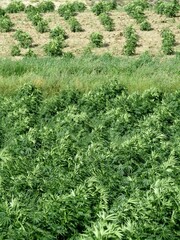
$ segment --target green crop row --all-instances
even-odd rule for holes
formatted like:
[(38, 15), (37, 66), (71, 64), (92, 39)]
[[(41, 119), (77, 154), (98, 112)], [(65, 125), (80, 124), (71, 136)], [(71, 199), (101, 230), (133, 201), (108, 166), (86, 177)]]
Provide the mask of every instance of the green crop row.
[[(12, 0), (8, 5), (5, 10), (8, 13), (16, 13), (24, 11), (26, 11), (27, 8), (23, 2), (24, 1), (16, 0)], [(55, 10), (55, 6), (53, 2), (54, 1), (49, 0), (45, 0), (36, 5), (37, 8), (39, 12), (43, 13), (50, 12), (54, 11)], [(28, 8), (30, 7), (34, 7), (31, 5), (29, 5)]]
[(93, 5), (92, 10), (92, 11), (95, 15), (99, 16), (100, 21), (103, 26), (104, 26), (105, 30), (109, 31), (113, 31), (115, 26), (115, 25), (112, 18), (110, 16), (109, 11), (114, 10), (117, 8), (117, 2), (115, 1), (101, 1)]
[(179, 0), (175, 0), (167, 1), (158, 0), (155, 5), (155, 11), (159, 14), (164, 15), (168, 17), (176, 17), (177, 13), (179, 12), (180, 8)]

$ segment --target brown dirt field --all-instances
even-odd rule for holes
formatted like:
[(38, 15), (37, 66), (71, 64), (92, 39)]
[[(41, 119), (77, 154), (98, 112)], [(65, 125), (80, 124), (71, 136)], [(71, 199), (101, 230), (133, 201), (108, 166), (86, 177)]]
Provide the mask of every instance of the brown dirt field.
[[(66, 46), (64, 50), (68, 52), (70, 51), (75, 54), (80, 54), (88, 47), (89, 43), (89, 37), (92, 32), (99, 32), (103, 34), (104, 40), (104, 47), (100, 48), (95, 48), (92, 50), (98, 54), (107, 52), (111, 53), (115, 55), (121, 55), (123, 46), (125, 42), (125, 39), (123, 35), (123, 32), (126, 26), (133, 25), (137, 32), (140, 37), (138, 46), (136, 52), (137, 54), (141, 54), (145, 51), (149, 51), (151, 54), (156, 55), (161, 53), (161, 38), (160, 33), (162, 29), (168, 27), (172, 30), (176, 37), (177, 44), (174, 51), (180, 51), (180, 29), (177, 28), (180, 24), (180, 16), (173, 19), (158, 15), (151, 11), (147, 11), (146, 13), (148, 20), (151, 24), (153, 29), (152, 31), (140, 31), (139, 26), (134, 19), (131, 18), (124, 12), (116, 10), (111, 12), (111, 16), (115, 23), (115, 31), (109, 32), (104, 30), (104, 28), (101, 24), (97, 16), (96, 16), (88, 9), (83, 13), (79, 13), (76, 17), (83, 27), (84, 31), (79, 33), (72, 33), (69, 28), (68, 24), (63, 18), (59, 16), (57, 12), (49, 13), (43, 15), (44, 19), (48, 20), (50, 29), (54, 28), (54, 27), (59, 25), (63, 27), (66, 31), (69, 37), (66, 41)], [(38, 33), (35, 28), (27, 18), (25, 13), (19, 13), (15, 14), (9, 14), (12, 20), (15, 25), (13, 31), (9, 33), (0, 33), (0, 57), (10, 57), (11, 47), (18, 43), (14, 40), (13, 35), (15, 30), (20, 29), (27, 32), (32, 36), (34, 43), (33, 48), (34, 52), (40, 56), (44, 55), (43, 46), (49, 42), (49, 33)], [(0, 5), (4, 5), (2, 4), (8, 1), (2, 0)], [(27, 0), (26, 3), (31, 3), (32, 5), (32, 0)], [(57, 7), (59, 3), (64, 1), (62, 1), (56, 1)], [(26, 52), (28, 50), (22, 50), (22, 54)]]

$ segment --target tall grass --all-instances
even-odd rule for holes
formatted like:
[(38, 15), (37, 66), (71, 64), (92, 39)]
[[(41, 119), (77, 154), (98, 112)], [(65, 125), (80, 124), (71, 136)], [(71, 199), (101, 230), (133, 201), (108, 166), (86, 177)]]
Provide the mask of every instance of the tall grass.
[(84, 92), (102, 85), (103, 84), (108, 84), (114, 80), (115, 80), (122, 84), (131, 92), (137, 91), (142, 92), (147, 89), (155, 87), (164, 91), (174, 91), (180, 88), (180, 78), (179, 71), (180, 57), (176, 56), (169, 58), (164, 58), (152, 57), (146, 53), (137, 58), (138, 57), (116, 57), (106, 54), (102, 56), (89, 55), (73, 58), (47, 58), (35, 59), (31, 58), (14, 61), (9, 59), (0, 59), (0, 95), (11, 95), (25, 83), (33, 83), (42, 90), (45, 95), (53, 95), (61, 90), (74, 87)]

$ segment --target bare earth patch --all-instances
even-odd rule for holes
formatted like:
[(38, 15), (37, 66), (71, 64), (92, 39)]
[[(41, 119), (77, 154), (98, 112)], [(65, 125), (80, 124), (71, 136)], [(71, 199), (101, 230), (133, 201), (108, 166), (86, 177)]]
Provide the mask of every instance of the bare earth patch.
[[(151, 23), (153, 30), (149, 31), (141, 31), (138, 24), (124, 12), (120, 11), (112, 11), (111, 16), (115, 23), (115, 30), (111, 32), (105, 31), (98, 18), (88, 8), (84, 13), (79, 13), (76, 17), (81, 24), (83, 28), (84, 32), (73, 33), (70, 31), (68, 23), (61, 17), (59, 15), (56, 11), (52, 13), (47, 13), (43, 15), (44, 19), (48, 20), (49, 26), (51, 29), (59, 25), (63, 27), (67, 33), (69, 37), (66, 41), (66, 45), (64, 51), (71, 52), (77, 54), (81, 54), (89, 45), (89, 37), (92, 32), (99, 32), (103, 35), (104, 39), (104, 47), (98, 49), (98, 47), (92, 50), (98, 54), (101, 54), (107, 52), (111, 53), (115, 55), (121, 55), (125, 40), (123, 33), (126, 26), (133, 25), (137, 32), (140, 37), (139, 44), (136, 51), (137, 54), (141, 54), (145, 51), (149, 51), (151, 53), (155, 55), (161, 53), (161, 38), (160, 34), (162, 29), (168, 27), (172, 30), (176, 37), (177, 44), (174, 51), (180, 51), (180, 30), (178, 27), (180, 24), (180, 16), (173, 19), (158, 15), (151, 11), (147, 11), (146, 14), (150, 23)], [(34, 52), (41, 56), (44, 54), (43, 46), (49, 42), (49, 33), (38, 33), (35, 28), (27, 18), (25, 13), (20, 13), (16, 14), (9, 14), (12, 21), (15, 25), (13, 31), (9, 33), (0, 33), (0, 57), (10, 57), (11, 49), (13, 45), (17, 44), (13, 37), (14, 31), (20, 29), (29, 33), (32, 37), (34, 42), (33, 47)], [(1, 0), (0, 5), (4, 7), (11, 0)], [(23, 2), (27, 4), (35, 4), (39, 1), (27, 0)], [(55, 1), (57, 7), (62, 3), (67, 1)], [(26, 49), (22, 53), (27, 51)]]

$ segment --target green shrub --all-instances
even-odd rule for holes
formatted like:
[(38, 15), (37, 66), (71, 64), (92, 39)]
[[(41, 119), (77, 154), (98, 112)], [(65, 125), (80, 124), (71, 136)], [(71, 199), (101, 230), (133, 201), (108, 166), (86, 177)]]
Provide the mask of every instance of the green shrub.
[(51, 30), (50, 33), (50, 38), (53, 38), (62, 37), (63, 40), (64, 38), (64, 40), (68, 38), (68, 36), (63, 28), (62, 28), (58, 26), (57, 27)]
[(81, 2), (76, 1), (72, 3), (73, 9), (74, 7), (75, 12), (82, 12), (86, 9), (86, 5), (85, 4)]
[(5, 15), (4, 16), (0, 16), (0, 32), (9, 32), (13, 29), (12, 28), (14, 25), (11, 20), (9, 16)]
[(40, 12), (44, 13), (49, 12), (53, 12), (55, 9), (55, 5), (52, 1), (48, 0), (46, 0), (41, 2), (37, 5), (37, 9), (38, 8)]
[(21, 47), (26, 48), (32, 47), (31, 46), (33, 41), (31, 36), (27, 33), (21, 30), (17, 30), (14, 35), (14, 38), (18, 41), (19, 41)]
[(33, 50), (29, 48), (27, 52), (26, 52), (24, 56), (27, 57), (31, 57), (36, 58), (37, 56), (36, 52), (35, 54)]
[(174, 52), (174, 47), (176, 42), (175, 40), (175, 36), (169, 28), (165, 28), (167, 29), (163, 29), (161, 33), (162, 41), (162, 50), (164, 54), (169, 55), (173, 54)]
[(104, 12), (106, 12), (106, 8), (105, 10), (103, 2), (100, 2), (96, 4), (92, 7), (92, 12), (98, 16), (99, 15)]
[(144, 21), (140, 24), (140, 30), (144, 31), (148, 31), (152, 30), (151, 24), (146, 20)]
[(15, 45), (16, 46), (12, 46), (11, 52), (11, 56), (20, 56), (21, 54), (21, 52), (19, 46)]
[(73, 32), (80, 32), (84, 30), (82, 28), (81, 25), (76, 18), (72, 17), (71, 17), (68, 22), (70, 26), (70, 30)]
[(179, 2), (178, 0), (175, 0), (168, 2), (160, 0), (156, 2), (155, 7), (155, 11), (159, 14), (164, 15), (168, 17), (175, 17), (179, 11), (180, 7)]
[(166, 3), (165, 6), (164, 11), (164, 15), (167, 17), (175, 17), (179, 11), (180, 7), (179, 2), (175, 0), (172, 2), (174, 3)]
[(63, 42), (56, 38), (57, 39), (54, 39), (44, 46), (44, 50), (47, 55), (49, 56), (53, 56), (55, 57), (64, 55), (63, 54), (63, 50), (62, 52), (63, 46)]
[(90, 36), (90, 42), (93, 47), (98, 47), (98, 48), (103, 46), (103, 35), (101, 35), (101, 34), (97, 32), (93, 32)]
[(117, 1), (116, 0), (113, 0), (109, 1), (105, 1), (105, 4), (107, 11), (115, 10), (117, 7)]
[(68, 4), (60, 5), (59, 9), (58, 7), (58, 12), (60, 15), (61, 16), (66, 20), (67, 20), (73, 16), (77, 15), (76, 14), (76, 11), (73, 5), (69, 3)]
[(98, 16), (99, 15), (103, 13), (105, 13), (111, 10), (112, 10), (116, 9), (117, 5), (116, 1), (107, 1), (109, 2), (103, 1), (101, 1), (95, 4), (94, 5), (92, 8), (92, 12)]
[(58, 9), (58, 12), (60, 15), (61, 16), (66, 20), (67, 20), (76, 15), (78, 11), (79, 12), (83, 12), (86, 8), (86, 5), (83, 3), (81, 3), (76, 1), (72, 3), (63, 4), (65, 5), (60, 5)]
[(40, 13), (40, 10), (36, 7), (32, 5), (28, 5), (25, 9), (25, 14), (26, 12), (29, 16), (31, 14)]
[(164, 1), (158, 0), (155, 5), (155, 12), (161, 15), (165, 14), (164, 13)]
[(36, 30), (41, 33), (44, 33), (49, 31), (48, 22), (42, 19), (42, 20), (37, 22), (36, 26)]
[(114, 23), (112, 18), (106, 13), (101, 13), (99, 16), (101, 24), (104, 26), (107, 31), (113, 31), (114, 29), (115, 24)]
[(130, 56), (135, 54), (135, 52), (139, 38), (139, 37), (136, 32), (132, 26), (129, 26), (128, 28), (127, 26), (124, 32), (124, 35), (126, 39), (126, 42), (123, 48), (123, 54)]
[(126, 4), (125, 10), (129, 16), (130, 16), (135, 19), (139, 23), (143, 22), (146, 18), (144, 11), (144, 10), (148, 8), (149, 4), (148, 6), (148, 1), (146, 0), (135, 0), (131, 2), (127, 5)]
[(6, 9), (6, 12), (11, 13), (17, 13), (25, 10), (25, 5), (21, 2), (23, 1), (20, 1), (16, 0), (18, 1), (14, 0), (10, 3), (9, 4)]
[(28, 19), (33, 22), (31, 23), (35, 26), (37, 26), (38, 22), (43, 21), (43, 17), (42, 17), (41, 13), (32, 11), (30, 12), (28, 12), (27, 15)]

